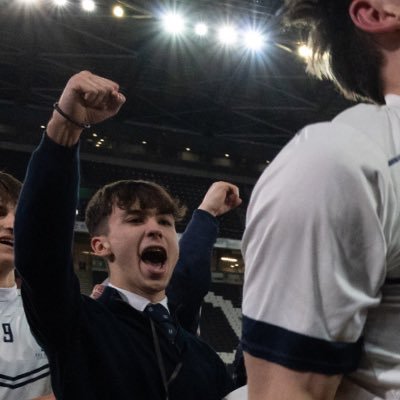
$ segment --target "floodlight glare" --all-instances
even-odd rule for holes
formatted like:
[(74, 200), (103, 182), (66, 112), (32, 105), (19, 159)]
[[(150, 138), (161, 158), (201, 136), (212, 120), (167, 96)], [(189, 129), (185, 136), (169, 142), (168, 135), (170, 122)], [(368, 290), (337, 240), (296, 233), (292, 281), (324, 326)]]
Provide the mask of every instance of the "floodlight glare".
[(113, 7), (113, 12), (114, 16), (115, 16), (119, 18), (123, 17), (124, 15), (124, 10), (121, 6), (117, 5)]
[(208, 32), (208, 26), (204, 23), (197, 23), (195, 26), (195, 33), (200, 36), (206, 36)]
[(169, 33), (173, 34), (177, 34), (182, 33), (185, 27), (185, 23), (184, 19), (181, 15), (174, 13), (169, 13), (165, 15), (164, 14), (163, 21), (164, 29)]
[(307, 59), (311, 57), (312, 57), (312, 49), (306, 45), (303, 44), (298, 47), (298, 53), (302, 58)]
[(95, 7), (95, 2), (92, 0), (82, 0), (81, 5), (83, 9), (83, 10), (88, 11), (94, 11)]
[(68, 1), (66, 0), (53, 0), (54, 4), (57, 6), (61, 7), (67, 5)]
[(263, 35), (259, 32), (254, 30), (248, 30), (244, 35), (244, 43), (248, 49), (249, 49), (253, 51), (258, 51), (263, 47), (265, 43), (265, 39)]
[(222, 27), (221, 27), (218, 32), (218, 36), (219, 40), (222, 44), (229, 45), (236, 43), (238, 34), (233, 26), (227, 26), (229, 25)]

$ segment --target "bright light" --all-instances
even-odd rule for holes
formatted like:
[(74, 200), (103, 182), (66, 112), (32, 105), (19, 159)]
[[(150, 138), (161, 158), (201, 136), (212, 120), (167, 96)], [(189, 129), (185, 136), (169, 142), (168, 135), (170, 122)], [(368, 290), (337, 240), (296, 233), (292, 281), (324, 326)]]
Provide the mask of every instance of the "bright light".
[(231, 45), (235, 43), (236, 43), (238, 34), (233, 26), (225, 26), (221, 28), (220, 28), (218, 32), (218, 37), (221, 43), (225, 44), (226, 45)]
[(121, 6), (117, 5), (113, 7), (113, 12), (114, 16), (115, 16), (119, 18), (123, 17), (124, 15), (124, 10)]
[(184, 149), (188, 152), (192, 151), (191, 150), (191, 148), (187, 147)]
[(204, 23), (197, 23), (195, 26), (195, 33), (200, 36), (206, 36), (208, 32), (208, 26)]
[(260, 32), (253, 30), (248, 30), (244, 35), (244, 42), (247, 48), (254, 51), (258, 51), (259, 50), (264, 46), (265, 42), (265, 38)]
[(227, 153), (225, 153), (225, 157), (228, 158), (231, 156)]
[(141, 143), (144, 145), (148, 144), (146, 143), (148, 142), (143, 140)]
[(92, 0), (82, 0), (81, 5), (83, 9), (83, 10), (88, 11), (94, 11), (95, 7), (95, 2)]
[(309, 47), (303, 44), (304, 45), (300, 45), (298, 49), (298, 53), (302, 58), (307, 59), (311, 57), (312, 57), (312, 49)]
[(53, 0), (54, 4), (57, 6), (61, 7), (67, 5), (68, 1), (69, 0)]
[(239, 261), (235, 258), (227, 257), (221, 257), (220, 259), (221, 261), (232, 262), (236, 262)]
[(173, 34), (177, 34), (182, 33), (185, 28), (185, 21), (183, 17), (181, 15), (173, 13), (167, 13), (163, 18), (164, 29), (169, 33)]
[(27, 4), (33, 4), (37, 2), (37, 0), (20, 0), (20, 2)]

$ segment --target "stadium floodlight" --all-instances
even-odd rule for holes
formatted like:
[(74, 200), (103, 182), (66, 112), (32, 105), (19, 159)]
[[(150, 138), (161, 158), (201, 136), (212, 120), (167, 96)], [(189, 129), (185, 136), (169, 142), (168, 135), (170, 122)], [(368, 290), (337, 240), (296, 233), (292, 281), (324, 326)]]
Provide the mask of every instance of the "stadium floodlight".
[(301, 57), (305, 59), (310, 59), (308, 58), (312, 57), (312, 49), (306, 45), (303, 44), (299, 46), (297, 51), (300, 56)]
[(262, 49), (265, 44), (265, 38), (262, 34), (262, 33), (256, 30), (248, 30), (248, 31), (244, 33), (244, 43), (246, 47), (250, 50), (254, 51), (258, 51)]
[(36, 1), (38, 0), (20, 0), (20, 2), (25, 4), (28, 5), (32, 5), (38, 2)]
[(184, 31), (185, 27), (185, 21), (182, 15), (173, 12), (165, 14), (162, 18), (164, 28), (168, 33), (176, 35), (181, 33)]
[(82, 0), (81, 3), (82, 9), (89, 12), (94, 11), (96, 6), (94, 1), (92, 0)]
[(236, 43), (237, 42), (238, 34), (234, 26), (229, 25), (225, 25), (218, 30), (218, 38), (221, 43), (225, 45), (232, 45)]
[(56, 6), (61, 7), (66, 6), (68, 2), (68, 0), (53, 0), (53, 2)]
[(113, 15), (119, 18), (122, 18), (124, 15), (124, 11), (123, 7), (122, 7), (118, 5), (117, 5), (113, 7)]
[(195, 33), (199, 36), (206, 36), (208, 32), (208, 26), (204, 23), (201, 22), (196, 24), (194, 29)]

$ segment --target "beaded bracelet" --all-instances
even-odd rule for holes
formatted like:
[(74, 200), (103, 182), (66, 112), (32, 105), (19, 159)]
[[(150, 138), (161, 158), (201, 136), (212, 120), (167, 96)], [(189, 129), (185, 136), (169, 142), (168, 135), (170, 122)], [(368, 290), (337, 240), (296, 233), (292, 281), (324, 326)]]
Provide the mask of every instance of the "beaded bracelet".
[(53, 105), (53, 108), (62, 116), (67, 120), (73, 124), (83, 129), (87, 129), (91, 128), (91, 124), (87, 123), (81, 123), (76, 121), (68, 115), (59, 107), (59, 103), (57, 102), (56, 101)]

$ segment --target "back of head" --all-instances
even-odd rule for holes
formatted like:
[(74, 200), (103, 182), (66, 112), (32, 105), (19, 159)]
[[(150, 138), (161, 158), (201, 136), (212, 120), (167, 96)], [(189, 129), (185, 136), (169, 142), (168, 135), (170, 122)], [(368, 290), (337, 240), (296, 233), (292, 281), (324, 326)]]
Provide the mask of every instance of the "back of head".
[(381, 68), (383, 63), (383, 57), (374, 43), (370, 35), (357, 28), (354, 24), (349, 13), (350, 0), (285, 0), (283, 15), (283, 21), (285, 25), (293, 26), (304, 29), (307, 35), (307, 42), (314, 54), (308, 61), (307, 70), (319, 78), (327, 78), (333, 81), (346, 98), (353, 100), (360, 100), (384, 104), (384, 96), (382, 88)]
[(9, 204), (16, 205), (22, 185), (20, 181), (15, 178), (11, 175), (4, 172), (0, 172), (0, 204)]
[(92, 236), (106, 233), (107, 229), (106, 219), (111, 215), (114, 204), (122, 209), (127, 210), (133, 205), (140, 207), (140, 209), (154, 209), (157, 213), (164, 214), (170, 214), (174, 216), (175, 221), (181, 220), (184, 216), (186, 211), (186, 207), (182, 206), (177, 199), (175, 199), (161, 186), (152, 182), (140, 180), (121, 180), (104, 186), (95, 193), (89, 202), (86, 210), (85, 221), (90, 235)]

